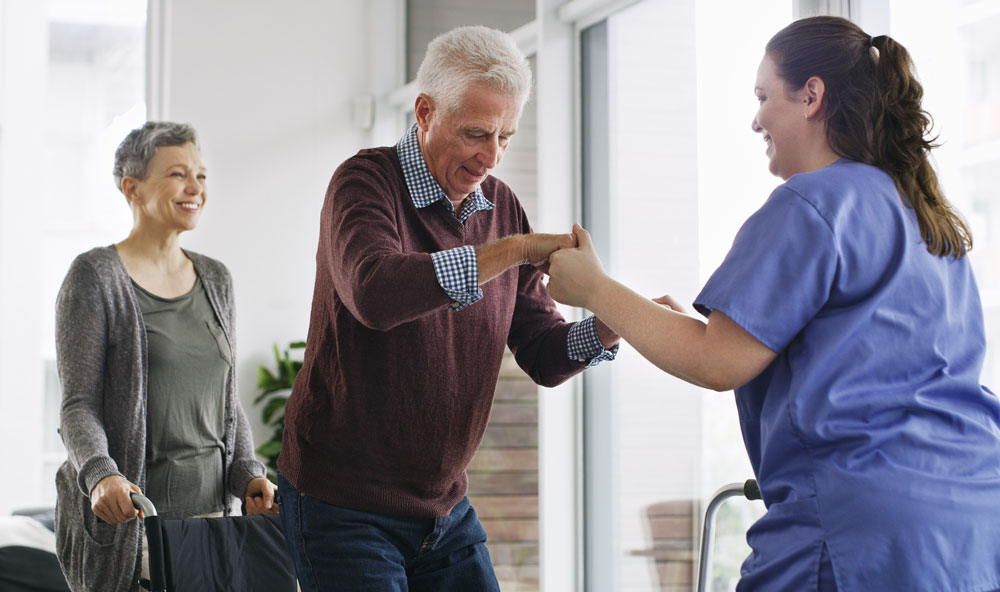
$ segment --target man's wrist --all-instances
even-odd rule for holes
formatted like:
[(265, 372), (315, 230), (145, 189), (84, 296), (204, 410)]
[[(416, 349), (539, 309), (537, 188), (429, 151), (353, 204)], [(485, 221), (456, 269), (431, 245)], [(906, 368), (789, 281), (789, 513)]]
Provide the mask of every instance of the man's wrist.
[(601, 341), (597, 330), (598, 324), (598, 318), (591, 316), (572, 326), (567, 336), (567, 351), (570, 359), (588, 366), (594, 366), (602, 362), (615, 359), (618, 349), (617, 344), (607, 348)]
[(500, 239), (494, 243), (503, 255), (504, 263), (508, 269), (528, 263), (530, 248), (529, 235), (522, 235), (510, 235)]
[(620, 342), (621, 337), (602, 321), (599, 317), (595, 317), (595, 327), (598, 338), (606, 350), (609, 350), (615, 346)]
[(470, 246), (463, 246), (444, 251), (440, 251), (430, 254), (437, 281), (445, 293), (452, 301), (451, 310), (458, 311), (482, 298), (483, 294), (479, 286), (479, 272), (476, 248)]
[(527, 241), (528, 235), (511, 235), (483, 245), (476, 247), (475, 251), (478, 263), (478, 284), (482, 285), (508, 270), (519, 266), (527, 262), (527, 256), (530, 246)]

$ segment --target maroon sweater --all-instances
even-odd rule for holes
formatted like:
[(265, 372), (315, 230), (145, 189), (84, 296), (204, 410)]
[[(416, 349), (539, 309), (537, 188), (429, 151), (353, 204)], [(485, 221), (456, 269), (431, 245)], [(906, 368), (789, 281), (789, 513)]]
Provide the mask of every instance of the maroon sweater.
[(278, 469), (300, 492), (335, 505), (382, 514), (422, 517), (445, 517), (467, 492), (466, 469), (478, 448), (487, 424), (505, 345), (509, 345), (519, 365), (539, 384), (552, 387), (584, 369), (584, 364), (568, 359), (566, 339), (571, 325), (562, 318), (543, 286), (541, 273), (530, 266), (514, 267), (482, 286), (484, 298), (456, 313), (448, 309), (450, 301), (437, 281), (429, 253), (467, 245), (479, 245), (502, 237), (531, 232), (523, 207), (505, 184), (490, 176), (482, 185), (483, 194), (497, 207), (473, 214), (464, 224), (438, 203), (419, 210), (412, 202), (394, 146), (361, 151), (338, 168), (329, 185), (322, 211), (313, 302), (304, 363), (286, 406), (286, 424)]

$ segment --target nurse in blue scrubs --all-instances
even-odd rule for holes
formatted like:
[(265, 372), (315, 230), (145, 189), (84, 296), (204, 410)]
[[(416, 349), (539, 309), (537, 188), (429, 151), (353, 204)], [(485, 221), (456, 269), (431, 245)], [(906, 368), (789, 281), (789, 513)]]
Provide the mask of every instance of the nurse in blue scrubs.
[(661, 370), (718, 392), (734, 389), (745, 443), (768, 511), (747, 533), (752, 552), (743, 565), (739, 590), (991, 591), (1000, 589), (1000, 407), (997, 396), (979, 382), (986, 346), (980, 299), (966, 252), (973, 246), (969, 230), (943, 195), (930, 161), (929, 116), (921, 108), (922, 91), (906, 49), (888, 36), (871, 37), (849, 21), (827, 16), (796, 21), (769, 40), (754, 90), (761, 104), (751, 126), (765, 141), (770, 171), (785, 180), (740, 230), (727, 257), (698, 296), (694, 306), (708, 321), (686, 314), (669, 296), (651, 301), (605, 275), (585, 230), (574, 227), (580, 248), (555, 252), (550, 258), (550, 293), (557, 301), (591, 310)]

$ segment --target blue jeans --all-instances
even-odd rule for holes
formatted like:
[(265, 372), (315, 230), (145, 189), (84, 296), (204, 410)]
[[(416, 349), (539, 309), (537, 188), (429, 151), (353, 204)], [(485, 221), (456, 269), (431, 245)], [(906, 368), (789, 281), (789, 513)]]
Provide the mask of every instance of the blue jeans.
[(477, 592), (482, 591), (499, 592), (499, 587), (485, 542), (488, 538), (467, 496), (444, 518), (397, 517), (353, 510), (329, 504), (299, 492), (279, 474), (278, 485), (282, 522), (288, 547), (293, 558), (302, 592)]

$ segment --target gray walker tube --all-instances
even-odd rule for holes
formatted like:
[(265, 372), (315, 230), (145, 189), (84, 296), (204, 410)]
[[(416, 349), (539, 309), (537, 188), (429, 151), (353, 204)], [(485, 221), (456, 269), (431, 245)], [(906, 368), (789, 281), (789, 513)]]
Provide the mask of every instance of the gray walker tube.
[(723, 502), (730, 497), (742, 496), (749, 500), (761, 500), (761, 494), (756, 480), (749, 479), (742, 484), (734, 483), (724, 486), (715, 493), (708, 506), (706, 511), (702, 533), (701, 548), (699, 559), (699, 568), (697, 584), (697, 592), (705, 592), (708, 588), (708, 578), (711, 568), (711, 554), (713, 530), (716, 513)]

